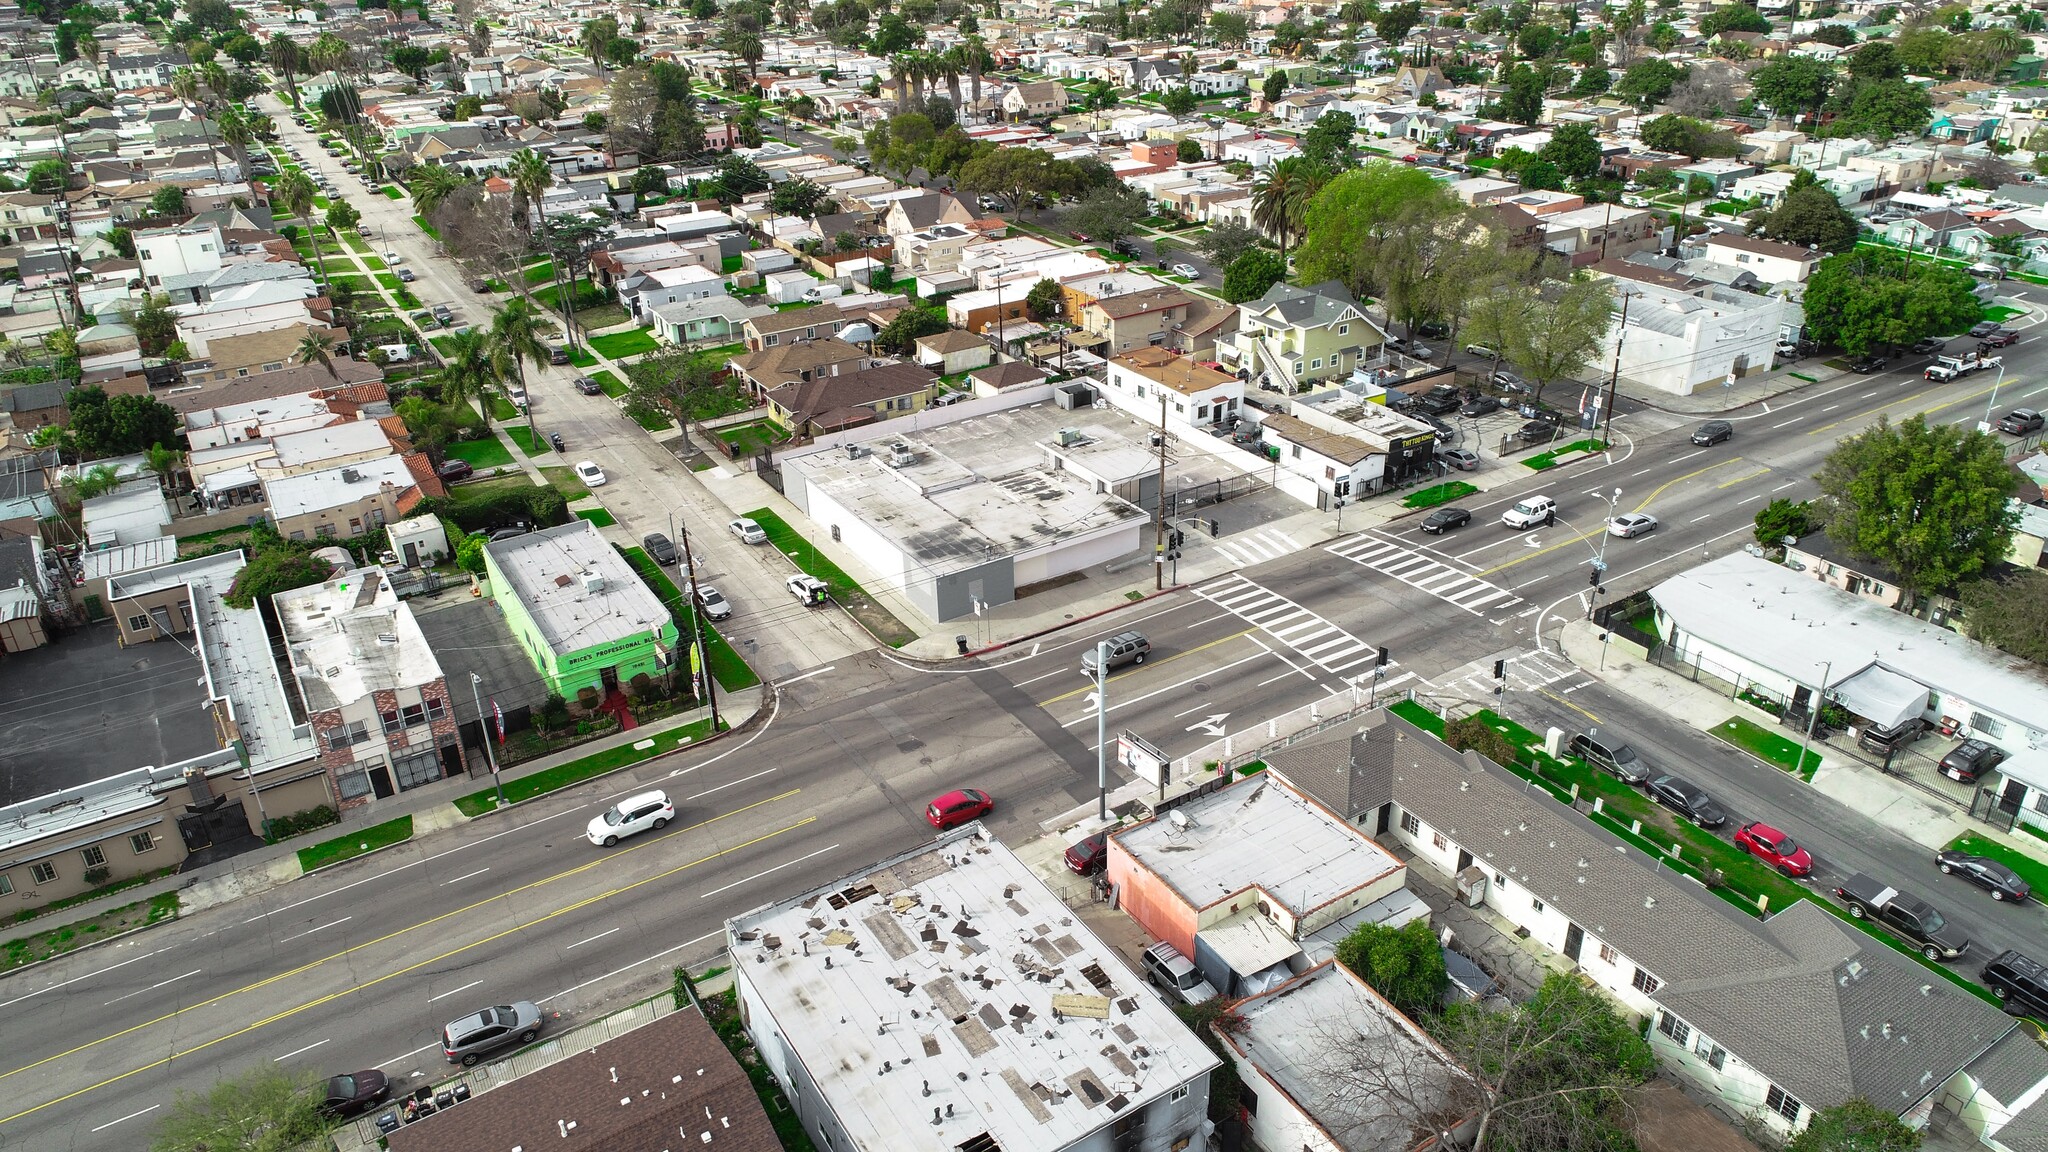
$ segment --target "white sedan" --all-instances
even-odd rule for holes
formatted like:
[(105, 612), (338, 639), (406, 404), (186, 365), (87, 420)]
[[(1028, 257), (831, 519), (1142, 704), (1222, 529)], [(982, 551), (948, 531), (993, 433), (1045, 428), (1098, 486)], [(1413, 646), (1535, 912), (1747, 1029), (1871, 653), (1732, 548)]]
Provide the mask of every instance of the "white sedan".
[(606, 482), (606, 476), (599, 466), (593, 462), (587, 460), (577, 463), (574, 467), (575, 472), (578, 477), (587, 487), (592, 488), (603, 486)]
[(1170, 270), (1173, 274), (1190, 280), (1200, 279), (1200, 273), (1198, 269), (1186, 263), (1172, 265)]
[(1609, 523), (1608, 531), (1611, 536), (1622, 538), (1631, 538), (1649, 533), (1659, 527), (1656, 517), (1643, 513), (1626, 513), (1615, 516)]

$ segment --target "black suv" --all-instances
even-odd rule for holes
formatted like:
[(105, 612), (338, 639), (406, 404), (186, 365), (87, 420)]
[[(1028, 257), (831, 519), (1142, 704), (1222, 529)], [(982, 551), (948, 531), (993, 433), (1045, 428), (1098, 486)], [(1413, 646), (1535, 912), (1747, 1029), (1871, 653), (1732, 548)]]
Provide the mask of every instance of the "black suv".
[(1858, 735), (1858, 745), (1864, 749), (1882, 755), (1895, 751), (1919, 739), (1929, 728), (1928, 721), (1919, 717), (1910, 717), (1894, 725), (1865, 727)]
[(1997, 766), (2006, 757), (2002, 750), (1979, 739), (1972, 738), (1963, 742), (1941, 759), (1937, 768), (1941, 774), (1963, 783), (1972, 783), (1983, 773)]
[(1983, 981), (1997, 995), (2007, 1013), (2048, 1018), (2048, 969), (2024, 954), (2010, 949), (2002, 952), (1987, 964), (1982, 974)]
[(1884, 356), (1872, 354), (1861, 357), (1852, 362), (1851, 367), (1852, 371), (1859, 374), (1874, 374), (1884, 369), (1888, 361)]
[(1442, 415), (1458, 411), (1463, 401), (1458, 388), (1446, 385), (1433, 388), (1427, 393), (1417, 398), (1414, 410), (1430, 415)]
[(1717, 828), (1726, 822), (1726, 814), (1705, 791), (1679, 777), (1667, 774), (1654, 777), (1645, 788), (1654, 801), (1682, 813), (1703, 828)]
[(1573, 736), (1569, 746), (1571, 754), (1612, 774), (1632, 785), (1645, 783), (1653, 774), (1651, 767), (1638, 756), (1632, 747), (1607, 736), (1589, 733), (1580, 733)]

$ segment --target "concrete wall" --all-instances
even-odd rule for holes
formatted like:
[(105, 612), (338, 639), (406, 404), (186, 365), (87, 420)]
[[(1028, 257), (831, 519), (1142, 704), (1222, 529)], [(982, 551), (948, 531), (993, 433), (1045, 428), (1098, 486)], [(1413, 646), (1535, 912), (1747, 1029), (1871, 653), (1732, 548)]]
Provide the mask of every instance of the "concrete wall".
[(1172, 945), (1185, 956), (1194, 957), (1198, 912), (1177, 890), (1129, 854), (1116, 840), (1111, 839), (1105, 876), (1115, 891), (1119, 907), (1152, 935)]
[(907, 583), (904, 590), (914, 604), (933, 620), (943, 622), (973, 616), (976, 600), (990, 606), (1011, 603), (1015, 598), (1015, 566), (1011, 557), (995, 557), (972, 568), (950, 573), (933, 580), (915, 580)]

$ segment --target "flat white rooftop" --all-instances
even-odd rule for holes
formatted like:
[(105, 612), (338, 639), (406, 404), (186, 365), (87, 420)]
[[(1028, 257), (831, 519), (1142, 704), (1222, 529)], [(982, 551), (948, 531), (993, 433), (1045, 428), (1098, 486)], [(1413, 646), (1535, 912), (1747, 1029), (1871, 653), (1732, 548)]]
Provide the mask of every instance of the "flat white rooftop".
[[(402, 457), (392, 455), (351, 465), (335, 467), (268, 480), (264, 485), (273, 519), (280, 520), (321, 510), (355, 504), (389, 482), (399, 493), (414, 487), (417, 481)], [(344, 472), (353, 473), (357, 479), (345, 479)]]
[(1075, 917), (1028, 867), (976, 823), (828, 885), (728, 921), (727, 932), (736, 978), (770, 1016), (858, 1147), (870, 1149), (950, 1149), (984, 1133), (1002, 1150), (1061, 1149), (1108, 1126), (1217, 1066), (1218, 1060), (1118, 956)]
[(441, 678), (441, 668), (409, 607), (398, 600), (382, 567), (373, 567), (346, 572), (320, 585), (278, 594), (274, 601), (295, 677), (310, 712), (339, 708), (378, 691), (421, 687)]
[(510, 587), (534, 619), (550, 649), (561, 654), (652, 634), (670, 621), (666, 608), (591, 522), (579, 519), (566, 524), (485, 545)]

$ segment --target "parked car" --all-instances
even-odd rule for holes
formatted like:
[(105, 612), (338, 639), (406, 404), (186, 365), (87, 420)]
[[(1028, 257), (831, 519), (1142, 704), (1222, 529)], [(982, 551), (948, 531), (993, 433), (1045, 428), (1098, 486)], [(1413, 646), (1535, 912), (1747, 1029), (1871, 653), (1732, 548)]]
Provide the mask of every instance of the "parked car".
[(1481, 462), (1480, 457), (1471, 450), (1459, 448), (1439, 452), (1436, 457), (1449, 466), (1460, 470), (1469, 471), (1479, 469)]
[(1216, 989), (1204, 978), (1196, 967), (1169, 942), (1159, 941), (1147, 947), (1141, 957), (1141, 966), (1147, 981), (1162, 989), (1173, 1002), (1189, 1005), (1198, 1005), (1217, 998)]
[(2010, 1014), (2048, 1017), (2048, 969), (2024, 954), (2013, 950), (2005, 950), (1986, 965), (1982, 973), (1983, 981), (1999, 999), (2004, 1010)]
[(731, 605), (713, 585), (699, 584), (695, 586), (694, 599), (707, 618), (715, 622), (729, 618), (734, 613)]
[(1845, 903), (1849, 915), (1856, 919), (1874, 919), (1908, 940), (1930, 961), (1958, 958), (1968, 949), (1970, 943), (1966, 935), (1949, 924), (1940, 912), (1927, 903), (1858, 872), (1835, 889), (1835, 895)]
[(443, 1053), (448, 1062), (472, 1066), (488, 1053), (510, 1046), (530, 1044), (540, 1034), (543, 1024), (542, 1014), (533, 1002), (522, 1001), (507, 1005), (499, 1005), (484, 1009), (479, 1013), (452, 1021), (443, 1028)]
[(1477, 343), (1472, 343), (1465, 346), (1464, 350), (1468, 355), (1484, 359), (1493, 359), (1496, 355), (1495, 350), (1485, 345)]
[(2043, 430), (2044, 425), (2044, 416), (2040, 411), (2021, 407), (2001, 416), (1997, 426), (2000, 431), (2014, 435), (2024, 435)]
[(1191, 265), (1184, 263), (1179, 263), (1172, 266), (1170, 270), (1173, 274), (1190, 280), (1200, 279), (1200, 271)]
[(1510, 371), (1504, 369), (1495, 371), (1489, 378), (1491, 383), (1511, 394), (1524, 395), (1531, 394), (1532, 390), (1527, 383)]
[(1999, 328), (1981, 338), (1980, 345), (1988, 346), (1992, 348), (2000, 348), (2009, 346), (2017, 342), (2020, 338), (2020, 333), (2014, 330), (2006, 328)]
[(1972, 338), (1981, 339), (1999, 330), (2001, 324), (1996, 321), (1982, 321), (1968, 330), (1967, 336)]
[(1879, 372), (1887, 365), (1886, 357), (1875, 355), (1867, 355), (1854, 360), (1851, 365), (1851, 370), (1859, 374), (1873, 374)]
[(390, 1087), (386, 1074), (379, 1070), (371, 1069), (348, 1074), (335, 1075), (327, 1081), (325, 1096), (320, 1108), (321, 1113), (332, 1117), (342, 1118), (359, 1114), (372, 1108), (390, 1096)]
[(829, 586), (823, 580), (807, 574), (800, 573), (786, 578), (785, 587), (799, 602), (807, 606), (820, 606), (828, 601), (830, 593)]
[(1761, 822), (1750, 822), (1740, 827), (1733, 836), (1734, 842), (1787, 876), (1802, 877), (1812, 874), (1812, 860), (1806, 849), (1798, 845), (1789, 835)]
[(1067, 867), (1077, 875), (1089, 876), (1101, 871), (1107, 866), (1107, 832), (1098, 832), (1068, 847), (1063, 855)]
[(415, 282), (417, 278), (414, 272), (408, 268), (401, 268), (397, 273), (397, 279), (403, 283), (411, 283)]
[(1517, 436), (1528, 443), (1539, 443), (1553, 438), (1558, 434), (1559, 424), (1556, 422), (1538, 419), (1533, 419), (1524, 423), (1517, 431)]
[(1691, 443), (1698, 446), (1710, 446), (1729, 440), (1732, 436), (1733, 427), (1730, 422), (1717, 420), (1704, 423), (1691, 435)]
[(469, 462), (458, 459), (452, 459), (442, 462), (437, 468), (437, 473), (443, 481), (460, 481), (471, 477), (474, 473), (474, 468)]
[(573, 383), (579, 393), (589, 396), (601, 395), (603, 391), (601, 384), (588, 376), (578, 376)]
[(739, 517), (729, 522), (728, 529), (742, 542), (752, 545), (766, 544), (768, 540), (766, 533), (756, 521), (746, 517)]
[(405, 258), (400, 254), (394, 250), (386, 250), (383, 254), (383, 258), (386, 264), (395, 267), (401, 265), (405, 262)]
[(1608, 535), (1620, 538), (1632, 538), (1643, 535), (1655, 530), (1659, 525), (1655, 517), (1645, 513), (1620, 513), (1611, 518), (1608, 524)]
[(568, 365), (571, 361), (570, 353), (565, 346), (552, 346), (549, 351), (549, 361), (551, 365)]
[(588, 822), (585, 837), (593, 844), (608, 847), (615, 845), (619, 839), (645, 831), (661, 829), (675, 817), (675, 806), (662, 790), (653, 790), (625, 798)]
[(1938, 337), (1931, 337), (1919, 341), (1912, 345), (1911, 351), (1916, 354), (1925, 355), (1937, 354), (1945, 348), (1946, 341)]
[(1703, 828), (1715, 828), (1726, 822), (1726, 814), (1705, 791), (1675, 775), (1666, 774), (1653, 777), (1645, 787), (1652, 799), (1683, 814)]
[(1415, 398), (1413, 411), (1432, 416), (1438, 416), (1457, 411), (1464, 402), (1462, 395), (1457, 388), (1445, 385), (1436, 387)]
[(553, 451), (557, 453), (566, 453), (566, 449), (564, 440), (560, 432), (550, 432), (548, 435), (548, 440)]
[(603, 486), (606, 482), (606, 477), (601, 468), (592, 461), (585, 460), (577, 463), (574, 467), (575, 475), (588, 487), (592, 488)]
[(934, 827), (942, 831), (980, 818), (993, 810), (993, 799), (987, 794), (975, 789), (959, 789), (945, 793), (931, 801), (926, 810), (926, 820)]
[(1858, 733), (1857, 744), (1863, 749), (1882, 755), (1893, 751), (1917, 740), (1931, 728), (1928, 722), (1922, 717), (1910, 717), (1896, 724), (1883, 726), (1875, 725), (1867, 726)]
[(1500, 401), (1494, 397), (1486, 395), (1480, 395), (1466, 401), (1461, 410), (1462, 415), (1472, 418), (1488, 415), (1501, 409)]
[(1956, 875), (1986, 890), (1995, 901), (2025, 902), (2030, 895), (2030, 886), (2010, 868), (1999, 861), (1954, 850), (1941, 850), (1936, 853), (1937, 868), (1945, 875)]
[(472, 278), (468, 283), (468, 287), (474, 292), (481, 294), (488, 294), (490, 290), (488, 281), (482, 278)]
[(1650, 766), (1642, 760), (1630, 745), (1594, 731), (1575, 734), (1568, 745), (1571, 754), (1633, 785), (1644, 784), (1654, 773)]
[(1469, 524), (1473, 517), (1468, 509), (1456, 507), (1442, 507), (1434, 510), (1425, 518), (1420, 527), (1423, 532), (1429, 534), (1442, 534), (1450, 530)]
[(648, 556), (662, 566), (674, 566), (680, 561), (680, 554), (674, 544), (661, 532), (654, 532), (643, 536), (643, 548)]
[(1942, 775), (1963, 783), (1971, 783), (2005, 759), (2005, 753), (1999, 748), (1980, 739), (1972, 738), (1962, 742), (1939, 761), (1937, 768)]
[(432, 306), (430, 311), (435, 320), (445, 327), (453, 323), (453, 312), (446, 304)]

